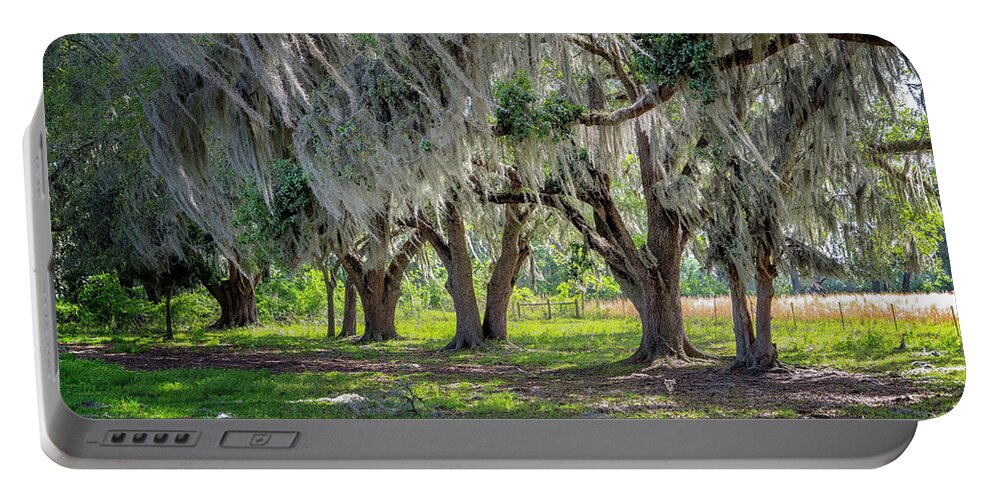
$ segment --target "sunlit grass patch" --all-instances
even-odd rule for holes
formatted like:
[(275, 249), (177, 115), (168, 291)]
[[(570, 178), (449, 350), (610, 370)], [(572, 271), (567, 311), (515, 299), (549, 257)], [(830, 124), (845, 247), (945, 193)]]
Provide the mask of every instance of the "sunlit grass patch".
[[(488, 343), (478, 350), (450, 352), (441, 350), (454, 331), (454, 314), (436, 311), (397, 319), (401, 340), (361, 345), (353, 339), (327, 338), (321, 325), (267, 325), (223, 331), (181, 331), (171, 343), (155, 335), (73, 329), (60, 333), (62, 344), (105, 346), (111, 355), (140, 356), (154, 349), (179, 349), (209, 354), (216, 349), (276, 358), (298, 356), (372, 364), (378, 368), (359, 372), (313, 371), (272, 373), (264, 369), (181, 368), (133, 372), (113, 363), (62, 355), (62, 386), (67, 405), (84, 416), (124, 418), (635, 418), (789, 418), (811, 416), (913, 418), (941, 414), (952, 407), (962, 391), (966, 374), (961, 339), (952, 321), (929, 318), (892, 318), (809, 318), (776, 317), (772, 326), (781, 361), (790, 366), (821, 367), (912, 381), (932, 395), (888, 406), (852, 404), (822, 410), (785, 403), (751, 408), (749, 399), (731, 398), (717, 404), (690, 396), (667, 393), (656, 385), (653, 393), (642, 393), (630, 367), (617, 364), (637, 348), (641, 334), (638, 320), (628, 317), (510, 321), (508, 343)], [(690, 340), (705, 352), (726, 358), (735, 354), (730, 320), (688, 316), (684, 322)], [(580, 390), (588, 377), (602, 382), (594, 392)], [(343, 400), (365, 402), (344, 405)]]

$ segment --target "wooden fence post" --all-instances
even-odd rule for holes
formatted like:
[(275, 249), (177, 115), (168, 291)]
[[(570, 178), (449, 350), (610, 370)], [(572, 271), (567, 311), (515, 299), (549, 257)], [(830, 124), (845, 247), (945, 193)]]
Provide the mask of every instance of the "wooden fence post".
[(519, 301), (517, 304), (517, 312), (518, 320), (521, 320), (522, 318), (522, 311), (521, 304)]
[(550, 298), (546, 298), (547, 314), (547, 319), (550, 320), (552, 316), (551, 305)]
[(713, 315), (714, 325), (716, 326), (718, 322), (717, 303), (717, 298), (715, 295), (713, 298)]
[(892, 316), (895, 331), (899, 330), (898, 329), (897, 321), (896, 316), (894, 304), (890, 303), (891, 314)]
[(796, 330), (797, 326), (797, 321), (796, 316), (794, 303), (792, 301), (790, 302), (793, 321), (794, 330)]
[(840, 316), (841, 316), (842, 327), (845, 328), (845, 318), (844, 316), (842, 304), (839, 302), (838, 304)]
[(961, 336), (959, 324), (957, 318), (957, 316), (955, 312), (954, 306), (950, 306), (950, 309), (954, 323), (956, 329), (957, 335)]
[(578, 320), (581, 316), (580, 315), (580, 301), (577, 299), (575, 302), (575, 309), (576, 317)]

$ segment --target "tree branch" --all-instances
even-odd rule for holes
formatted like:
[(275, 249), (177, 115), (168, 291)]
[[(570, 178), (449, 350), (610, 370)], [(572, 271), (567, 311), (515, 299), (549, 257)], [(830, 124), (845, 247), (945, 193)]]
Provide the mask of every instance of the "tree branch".
[(800, 37), (796, 34), (780, 34), (773, 37), (767, 46), (765, 50), (757, 54), (751, 49), (742, 49), (734, 51), (717, 59), (716, 63), (717, 69), (725, 70), (740, 66), (756, 63), (768, 58), (787, 47), (800, 42)]
[(675, 95), (677, 89), (676, 85), (659, 86), (659, 87), (645, 94), (629, 106), (609, 112), (590, 112), (578, 118), (579, 123), (589, 126), (607, 126), (616, 125), (640, 116), (655, 108), (659, 104), (667, 101)]
[(579, 210), (562, 195), (549, 193), (505, 192), (501, 193), (491, 193), (486, 196), (489, 202), (501, 204), (539, 203), (557, 210), (583, 235), (588, 244), (602, 256), (610, 264), (617, 269), (622, 270), (626, 269), (624, 256), (621, 250), (615, 247), (611, 241), (599, 234), (594, 226), (590, 224)]
[(446, 269), (450, 268), (452, 255), (450, 247), (438, 231), (423, 216), (419, 216), (414, 219), (412, 227), (420, 234), (421, 238), (425, 240), (432, 245), (436, 253), (441, 260)]
[(414, 256), (422, 247), (424, 242), (422, 236), (419, 232), (414, 232), (401, 246), (388, 268), (388, 275), (390, 280), (398, 281), (402, 278), (403, 274)]
[[(662, 85), (643, 95), (630, 105), (610, 112), (590, 112), (579, 118), (579, 123), (589, 126), (605, 126), (616, 125), (628, 120), (638, 117), (670, 99), (675, 93), (678, 85)], [(757, 54), (752, 49), (742, 49), (720, 57), (715, 62), (718, 69), (725, 70), (761, 62), (768, 58), (789, 47), (800, 42), (800, 36), (796, 34), (781, 34), (776, 36), (763, 51)], [(870, 35), (850, 34), (828, 34), (829, 38), (839, 40), (866, 44), (884, 47), (894, 46), (884, 39)], [(569, 39), (583, 48), (587, 47)]]
[(883, 47), (895, 47), (892, 43), (880, 37), (872, 35), (864, 34), (838, 33), (830, 33), (826, 35), (832, 39), (865, 44)]
[[(643, 95), (630, 105), (610, 112), (590, 112), (579, 118), (579, 123), (590, 126), (616, 125), (628, 120), (638, 117), (670, 99), (676, 94), (677, 85), (661, 85)], [(716, 64), (719, 69), (724, 70), (736, 67), (759, 63), (794, 44), (799, 43), (800, 37), (794, 33), (776, 36), (761, 54), (754, 54), (752, 50), (748, 49), (739, 50), (717, 59)]]
[[(870, 154), (873, 158), (875, 164), (884, 170), (889, 175), (894, 177), (904, 175), (895, 169), (891, 163), (884, 158), (874, 158), (878, 156), (897, 156), (928, 152), (932, 151), (932, 147), (930, 137), (919, 140), (915, 140), (899, 141), (874, 145), (869, 148)], [(938, 197), (939, 195), (937, 186), (932, 182), (924, 181), (922, 186), (929, 196)]]
[(342, 255), (338, 259), (340, 263), (345, 270), (350, 279), (355, 283), (363, 283), (363, 266), (361, 260), (350, 252), (347, 252)]
[(629, 99), (633, 101), (637, 98), (638, 90), (637, 77), (633, 73), (629, 74), (625, 63), (616, 52), (612, 53), (598, 44), (592, 35), (588, 35), (589, 42), (575, 36), (566, 37), (567, 40), (589, 52), (600, 57), (609, 64), (625, 89), (625, 93)]
[(870, 148), (871, 153), (876, 154), (883, 154), (896, 155), (909, 154), (923, 152), (932, 150), (932, 146), (930, 138), (925, 138), (921, 140), (913, 140), (901, 141), (879, 144), (875, 145)]
[[(883, 160), (884, 161), (875, 161), (874, 163), (892, 178), (899, 178), (901, 177), (906, 178), (906, 173), (898, 171), (896, 167), (891, 162)], [(922, 187), (927, 194), (937, 199), (939, 196), (937, 185), (933, 182), (924, 181), (926, 182), (922, 182)]]

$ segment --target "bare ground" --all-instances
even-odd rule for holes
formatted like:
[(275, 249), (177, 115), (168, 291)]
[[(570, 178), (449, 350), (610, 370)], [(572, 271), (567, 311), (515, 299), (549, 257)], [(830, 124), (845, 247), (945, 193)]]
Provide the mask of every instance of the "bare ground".
[[(337, 350), (312, 350), (305, 353), (288, 353), (274, 349), (251, 349), (226, 346), (206, 348), (168, 348), (156, 347), (140, 352), (114, 352), (110, 345), (66, 345), (65, 351), (83, 359), (96, 359), (117, 364), (130, 370), (147, 371), (169, 369), (204, 368), (239, 369), (245, 370), (264, 369), (272, 373), (317, 372), (331, 372), (354, 373), (362, 372), (403, 373), (419, 373), (481, 375), (492, 375), (520, 373), (520, 369), (512, 366), (461, 364), (422, 364), (406, 361), (383, 361), (342, 358)], [(431, 356), (432, 351), (413, 353)]]
[(782, 409), (792, 410), (799, 417), (817, 418), (845, 416), (848, 408), (861, 407), (886, 409), (908, 418), (926, 418), (928, 413), (912, 406), (934, 399), (951, 397), (921, 381), (897, 375), (872, 375), (819, 367), (792, 367), (785, 371), (751, 374), (729, 370), (719, 362), (701, 363), (668, 363), (646, 368), (612, 364), (591, 368), (528, 372), (516, 366), (485, 364), (451, 364), (444, 357), (428, 351), (415, 353), (422, 362), (346, 359), (334, 350), (291, 353), (224, 346), (200, 349), (155, 347), (143, 352), (113, 352), (109, 345), (66, 345), (64, 349), (80, 358), (100, 360), (138, 371), (185, 368), (265, 369), (272, 373), (319, 372), (409, 374), (437, 374), (439, 384), (453, 381), (480, 382), (497, 378), (505, 382), (502, 387), (527, 400), (579, 403), (593, 410), (584, 417), (606, 417), (649, 412), (679, 416), (688, 412), (704, 410), (710, 416), (718, 408), (717, 415), (758, 410), (758, 416), (777, 416)]

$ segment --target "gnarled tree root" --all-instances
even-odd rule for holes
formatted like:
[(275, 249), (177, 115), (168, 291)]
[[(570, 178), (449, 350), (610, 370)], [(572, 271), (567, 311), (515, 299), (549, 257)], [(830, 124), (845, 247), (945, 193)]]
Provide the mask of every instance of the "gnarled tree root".
[(462, 350), (475, 349), (483, 347), (484, 343), (481, 339), (474, 335), (456, 335), (446, 346), (442, 348), (442, 351)]

